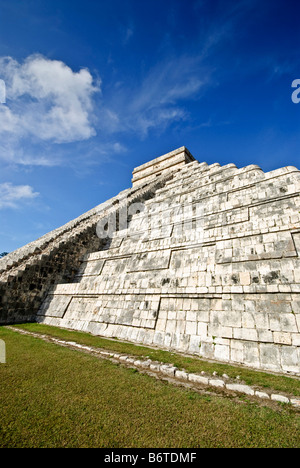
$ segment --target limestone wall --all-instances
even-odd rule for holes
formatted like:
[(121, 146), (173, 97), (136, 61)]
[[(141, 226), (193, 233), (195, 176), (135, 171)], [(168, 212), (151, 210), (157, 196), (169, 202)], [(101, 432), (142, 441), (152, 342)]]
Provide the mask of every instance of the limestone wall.
[(72, 283), (64, 283), (53, 286), (38, 313), (39, 321), (53, 325), (87, 331), (96, 334), (167, 348), (208, 358), (278, 372), (300, 374), (300, 173), (295, 167), (287, 167), (265, 174), (257, 165), (238, 169), (233, 163), (222, 167), (218, 164), (209, 165), (195, 161), (181, 168), (144, 203), (144, 208), (129, 216), (130, 223), (127, 228), (115, 232), (107, 248), (86, 255)]

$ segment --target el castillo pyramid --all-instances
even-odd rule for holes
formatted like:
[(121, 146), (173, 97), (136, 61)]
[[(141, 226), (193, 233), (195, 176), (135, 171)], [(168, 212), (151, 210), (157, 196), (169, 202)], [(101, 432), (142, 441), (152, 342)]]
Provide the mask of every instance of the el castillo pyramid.
[(94, 334), (172, 350), (205, 358), (270, 371), (296, 375), (300, 372), (300, 170), (291, 166), (265, 173), (256, 165), (238, 168), (234, 165), (207, 164), (196, 160), (184, 146), (134, 169), (131, 187), (76, 219), (6, 256), (0, 262), (0, 324), (36, 321), (60, 327), (85, 331)]

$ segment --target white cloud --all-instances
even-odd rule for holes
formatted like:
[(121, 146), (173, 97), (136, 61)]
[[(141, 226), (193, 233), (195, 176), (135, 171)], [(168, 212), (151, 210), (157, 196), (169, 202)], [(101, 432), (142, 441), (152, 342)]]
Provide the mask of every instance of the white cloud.
[(0, 57), (0, 77), (5, 81), (6, 89), (6, 105), (0, 105), (0, 136), (10, 137), (15, 140), (32, 136), (37, 141), (64, 143), (88, 139), (96, 134), (93, 124), (93, 95), (100, 90), (100, 83), (94, 84), (92, 75), (86, 68), (75, 72), (62, 61), (48, 59), (40, 55), (31, 55), (21, 64), (11, 57)]
[(10, 182), (0, 183), (0, 209), (8, 207), (11, 208), (16, 208), (20, 202), (36, 198), (39, 194), (38, 192), (34, 192), (33, 188), (28, 185), (14, 185)]
[[(21, 63), (11, 57), (0, 57), (0, 78), (6, 82), (6, 103), (0, 106), (0, 159), (7, 164), (50, 166), (69, 164), (72, 160), (71, 153), (73, 147), (69, 144), (81, 143), (86, 145), (81, 153), (88, 162), (86, 154), (89, 149), (89, 140), (95, 145), (91, 137), (96, 136), (96, 125), (100, 131), (96, 147), (105, 150), (114, 144), (113, 153), (122, 152), (123, 143), (108, 141), (108, 136), (114, 133), (135, 133), (144, 138), (152, 130), (164, 131), (170, 124), (188, 119), (187, 101), (197, 98), (208, 80), (210, 75), (202, 68), (201, 55), (193, 56), (182, 55), (165, 59), (157, 63), (135, 82), (125, 80), (113, 89), (113, 94), (101, 96), (101, 106), (96, 107), (96, 94), (102, 92), (100, 79), (95, 83), (89, 70), (83, 69), (76, 72), (61, 61), (49, 59), (41, 55), (30, 55)], [(127, 40), (132, 36), (133, 28), (129, 26), (126, 31)], [(60, 144), (69, 143), (68, 147)]]

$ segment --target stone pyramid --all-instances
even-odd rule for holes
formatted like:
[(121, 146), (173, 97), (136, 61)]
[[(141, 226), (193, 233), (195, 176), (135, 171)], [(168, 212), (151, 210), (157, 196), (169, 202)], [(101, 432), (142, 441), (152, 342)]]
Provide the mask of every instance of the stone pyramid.
[(239, 169), (233, 164), (226, 165), (199, 163), (186, 148), (182, 147), (134, 169), (131, 188), (68, 224), (0, 260), (0, 291), (2, 295), (1, 314), (2, 322), (33, 320), (51, 325), (173, 350), (202, 357), (274, 372), (300, 374), (300, 170), (291, 166), (266, 173), (255, 164)]

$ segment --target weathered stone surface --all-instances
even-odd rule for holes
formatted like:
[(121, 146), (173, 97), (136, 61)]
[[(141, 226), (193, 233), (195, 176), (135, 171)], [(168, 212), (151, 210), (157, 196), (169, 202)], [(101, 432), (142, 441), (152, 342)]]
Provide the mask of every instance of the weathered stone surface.
[(179, 379), (186, 380), (188, 380), (189, 374), (187, 372), (180, 370), (176, 370), (175, 373), (175, 377)]
[(190, 373), (189, 375), (188, 373), (188, 380), (190, 380), (192, 382), (201, 384), (206, 385), (208, 385), (209, 381), (209, 379), (207, 377), (195, 374)]
[(289, 403), (290, 401), (288, 397), (278, 394), (272, 394), (271, 396), (271, 400), (284, 403)]
[(225, 387), (225, 382), (223, 380), (219, 379), (209, 379), (209, 385), (216, 387), (223, 388)]
[(235, 391), (241, 393), (243, 393), (249, 395), (254, 395), (255, 392), (254, 391), (250, 386), (241, 384), (231, 384), (229, 383), (225, 385), (228, 390)]
[(266, 400), (270, 399), (270, 396), (265, 392), (260, 391), (256, 390), (255, 393), (256, 396), (263, 399), (268, 399)]
[(161, 365), (159, 369), (162, 373), (167, 375), (171, 377), (173, 377), (175, 376), (175, 372), (177, 369), (176, 367), (172, 366), (170, 366), (166, 364), (167, 365)]
[[(0, 323), (36, 320), (53, 325), (86, 331), (97, 334), (197, 355), (205, 358), (273, 371), (300, 375), (300, 171), (290, 166), (266, 173), (257, 166), (238, 168), (233, 164), (225, 165), (200, 163), (183, 147), (134, 169), (132, 187), (76, 220), (0, 260)], [(99, 238), (95, 233), (111, 219), (116, 220), (106, 238)]]

